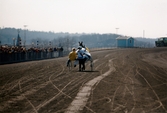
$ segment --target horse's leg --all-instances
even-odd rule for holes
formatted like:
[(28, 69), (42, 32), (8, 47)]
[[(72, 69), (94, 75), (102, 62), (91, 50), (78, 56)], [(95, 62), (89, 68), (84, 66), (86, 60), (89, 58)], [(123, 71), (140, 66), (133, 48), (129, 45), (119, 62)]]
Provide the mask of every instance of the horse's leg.
[(69, 58), (67, 61), (67, 68), (69, 66), (70, 60)]
[(83, 65), (82, 70), (85, 70), (85, 60), (83, 60), (82, 65)]
[(72, 70), (72, 61), (70, 61), (69, 64), (69, 70)]
[(83, 61), (83, 70), (85, 70), (85, 64), (87, 60), (87, 58), (84, 58)]
[(79, 71), (81, 71), (82, 60), (79, 60)]

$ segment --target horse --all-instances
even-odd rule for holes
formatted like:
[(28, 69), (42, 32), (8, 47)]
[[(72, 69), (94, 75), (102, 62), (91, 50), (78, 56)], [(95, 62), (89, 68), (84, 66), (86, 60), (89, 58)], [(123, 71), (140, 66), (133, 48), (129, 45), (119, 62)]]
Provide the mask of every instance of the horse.
[[(85, 69), (85, 63), (89, 61), (90, 61), (91, 72), (92, 70), (93, 72), (93, 60), (88, 48), (84, 45), (83, 46), (83, 42), (79, 42), (79, 46), (76, 52), (78, 57), (76, 61), (75, 60), (74, 65), (75, 67), (78, 63), (79, 61), (79, 65), (80, 71), (84, 71)], [(82, 64), (82, 69), (81, 67)]]

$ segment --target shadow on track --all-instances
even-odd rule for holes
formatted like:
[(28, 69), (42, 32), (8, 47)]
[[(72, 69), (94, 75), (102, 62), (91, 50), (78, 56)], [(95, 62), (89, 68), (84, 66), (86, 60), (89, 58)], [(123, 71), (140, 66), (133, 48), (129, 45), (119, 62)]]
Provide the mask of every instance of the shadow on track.
[(94, 72), (100, 72), (98, 71), (92, 71), (86, 70), (88, 71), (76, 71), (79, 72), (91, 72), (89, 73)]

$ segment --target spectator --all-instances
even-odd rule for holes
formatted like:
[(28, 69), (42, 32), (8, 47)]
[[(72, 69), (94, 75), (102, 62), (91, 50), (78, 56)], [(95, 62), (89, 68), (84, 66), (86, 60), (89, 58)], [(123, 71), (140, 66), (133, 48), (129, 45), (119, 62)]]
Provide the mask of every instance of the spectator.
[(63, 47), (59, 48), (59, 57), (62, 57), (63, 55)]

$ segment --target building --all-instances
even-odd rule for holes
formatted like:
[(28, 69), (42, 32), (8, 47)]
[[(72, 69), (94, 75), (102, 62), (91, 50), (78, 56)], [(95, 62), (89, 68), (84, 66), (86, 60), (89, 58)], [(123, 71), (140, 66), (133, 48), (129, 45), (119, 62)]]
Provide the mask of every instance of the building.
[(134, 46), (134, 38), (126, 36), (118, 36), (120, 37), (116, 38), (117, 42), (117, 47), (122, 48), (133, 48)]

